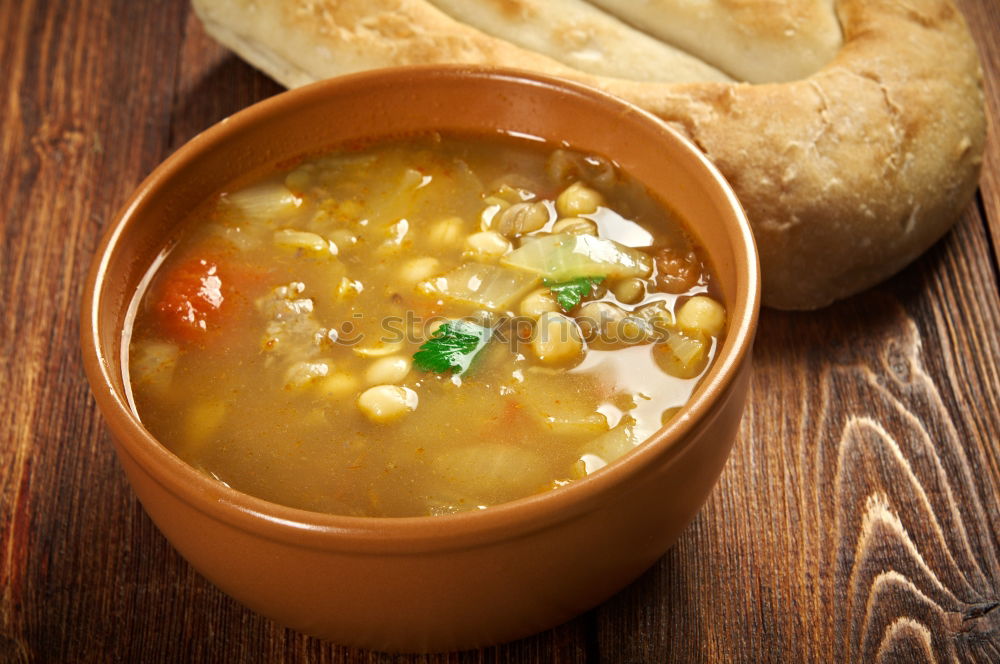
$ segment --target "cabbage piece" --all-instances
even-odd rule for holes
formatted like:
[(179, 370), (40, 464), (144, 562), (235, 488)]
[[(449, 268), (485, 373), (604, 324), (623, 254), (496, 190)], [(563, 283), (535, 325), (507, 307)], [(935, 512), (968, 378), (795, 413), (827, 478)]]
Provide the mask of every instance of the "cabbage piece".
[(540, 282), (536, 275), (519, 270), (512, 270), (501, 266), (476, 263), (467, 263), (441, 276), (422, 282), (419, 286), (419, 290), (424, 293), (494, 311), (504, 311), (535, 287)]
[(555, 234), (549, 236), (533, 239), (501, 259), (501, 264), (535, 273), (547, 279), (561, 282), (583, 277), (602, 277), (616, 279), (634, 277), (648, 277), (652, 272), (652, 258), (645, 253), (610, 240), (588, 235)]
[(265, 221), (286, 218), (296, 212), (302, 203), (302, 199), (296, 196), (286, 187), (282, 184), (273, 182), (256, 185), (227, 195), (223, 199), (238, 208), (243, 214), (252, 219)]

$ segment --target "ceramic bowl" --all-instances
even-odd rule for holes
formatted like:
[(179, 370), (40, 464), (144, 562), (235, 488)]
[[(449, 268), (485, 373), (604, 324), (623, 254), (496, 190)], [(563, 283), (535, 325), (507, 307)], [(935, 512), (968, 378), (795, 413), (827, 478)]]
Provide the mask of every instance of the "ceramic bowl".
[[(579, 84), (524, 72), (462, 67), (420, 67), (379, 70), (329, 80), (272, 97), (218, 123), (175, 152), (143, 182), (107, 230), (90, 272), (83, 303), (82, 336), (86, 372), (128, 478), (145, 510), (173, 546), (207, 579), (250, 608), (286, 626), (342, 644), (389, 651), (438, 651), (463, 649), (515, 639), (552, 627), (602, 602), (645, 571), (668, 549), (705, 501), (729, 455), (745, 404), (759, 297), (759, 272), (752, 235), (740, 205), (722, 176), (693, 145), (656, 118), (630, 104)], [(273, 504), (238, 492), (194, 470), (154, 439), (130, 408), (124, 386), (122, 340), (128, 307), (143, 277), (178, 223), (192, 208), (240, 176), (324, 147), (436, 130), (472, 135), (523, 134), (610, 158), (678, 212), (713, 264), (730, 321), (713, 366), (689, 403), (665, 428), (614, 464), (566, 487), (479, 511), (437, 517), (363, 518), (313, 513)]]

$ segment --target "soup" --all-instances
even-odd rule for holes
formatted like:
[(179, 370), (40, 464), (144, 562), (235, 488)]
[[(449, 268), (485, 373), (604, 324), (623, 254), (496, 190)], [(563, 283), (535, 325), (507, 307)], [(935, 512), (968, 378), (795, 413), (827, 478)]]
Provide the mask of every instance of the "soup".
[(160, 256), (136, 297), (127, 350), (131, 399), (146, 429), (187, 463), (235, 489), (277, 503), (313, 511), (362, 516), (438, 515), (481, 508), (564, 486), (601, 469), (658, 430), (689, 398), (713, 358), (727, 318), (705, 260), (673, 213), (605, 159), (522, 139), (470, 139), (432, 135), (309, 158), (215, 197), (193, 213), (170, 248)]

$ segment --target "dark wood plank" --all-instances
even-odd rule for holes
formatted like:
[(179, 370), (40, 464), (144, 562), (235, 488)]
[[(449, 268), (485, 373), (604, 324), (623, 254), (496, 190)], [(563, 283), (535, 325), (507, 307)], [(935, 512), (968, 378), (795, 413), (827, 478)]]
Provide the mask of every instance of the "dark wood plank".
[(954, 232), (911, 268), (881, 287), (816, 314), (764, 311), (758, 337), (752, 399), (734, 455), (709, 503), (675, 548), (648, 575), (599, 609), (601, 653), (631, 662), (898, 661), (903, 652), (921, 652), (918, 661), (995, 661), (1000, 645), (1000, 556), (996, 533), (1000, 531), (1000, 376), (1000, 300), (984, 257), (987, 239), (974, 205)]
[(95, 654), (121, 624), (116, 617), (133, 609), (127, 601), (139, 575), (124, 579), (133, 528), (148, 529), (115, 462), (89, 395), (79, 360), (78, 314), (81, 285), (102, 226), (133, 186), (164, 154), (183, 6), (173, 3), (135, 3), (127, 0), (115, 3), (0, 3), (3, 69), (6, 81), (2, 122), (3, 157), (0, 161), (0, 190), (4, 237), (0, 261), (0, 289), (5, 307), (2, 323), (0, 384), (6, 389), (0, 408), (3, 433), (0, 453), (3, 535), (0, 539), (0, 650), (9, 661), (71, 661)]
[(200, 132), (224, 118), (256, 102), (284, 91), (283, 87), (255, 70), (209, 37), (193, 11), (188, 13), (184, 33), (183, 45), (179, 54), (179, 72), (173, 109), (170, 142), (173, 150)]
[[(473, 652), (406, 658), (354, 650), (305, 637), (251, 613), (200, 578), (168, 545), (141, 510), (118, 467), (82, 375), (76, 342), (80, 285), (101, 230), (140, 179), (169, 152), (217, 120), (281, 89), (206, 38), (185, 1), (0, 2), (0, 68), (8, 75), (0, 120), (0, 228), (0, 296), (7, 307), (0, 328), (0, 382), (12, 397), (0, 401), (0, 662), (420, 662), (428, 664), (488, 662), (597, 662), (1000, 661), (1000, 336), (1000, 299), (990, 245), (997, 246), (1000, 209), (997, 141), (990, 143), (979, 206), (970, 206), (959, 226), (917, 263), (880, 288), (814, 314), (763, 313), (751, 402), (734, 455), (707, 506), (672, 551), (638, 581), (601, 607), (555, 630), (514, 643)], [(992, 120), (997, 120), (998, 5), (991, 0), (960, 0), (986, 57)]]
[(958, 4), (966, 17), (978, 46), (983, 65), (986, 102), (988, 112), (990, 139), (987, 144), (981, 181), (982, 210), (987, 219), (992, 241), (995, 269), (1000, 269), (995, 263), (1000, 252), (1000, 140), (997, 135), (1000, 130), (1000, 27), (1000, 3), (990, 0), (958, 0)]

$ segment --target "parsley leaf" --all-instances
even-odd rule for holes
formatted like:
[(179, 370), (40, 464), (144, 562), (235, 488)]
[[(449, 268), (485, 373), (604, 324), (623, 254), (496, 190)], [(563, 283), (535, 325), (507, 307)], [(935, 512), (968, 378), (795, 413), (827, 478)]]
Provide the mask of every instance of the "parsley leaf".
[(437, 329), (431, 339), (425, 342), (413, 356), (415, 364), (421, 369), (437, 372), (452, 370), (459, 375), (465, 373), (478, 353), (489, 342), (493, 329), (463, 320), (455, 320), (443, 324)]
[(583, 298), (592, 294), (594, 288), (604, 280), (603, 276), (596, 277), (582, 277), (568, 281), (555, 283), (545, 280), (545, 284), (555, 296), (557, 301), (562, 309), (567, 312), (577, 306)]

